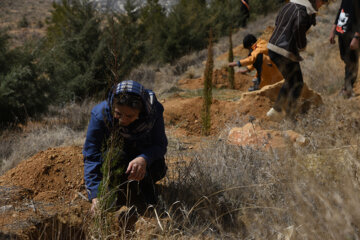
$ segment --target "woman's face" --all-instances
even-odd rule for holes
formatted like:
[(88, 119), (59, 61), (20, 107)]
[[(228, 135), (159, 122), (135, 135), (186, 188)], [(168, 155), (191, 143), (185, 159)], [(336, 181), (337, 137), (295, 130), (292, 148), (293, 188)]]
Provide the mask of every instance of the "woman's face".
[(137, 119), (138, 119), (140, 111), (137, 109), (132, 108), (124, 105), (115, 105), (114, 110), (114, 118), (119, 120), (119, 124), (122, 126), (126, 126), (125, 127), (129, 125)]

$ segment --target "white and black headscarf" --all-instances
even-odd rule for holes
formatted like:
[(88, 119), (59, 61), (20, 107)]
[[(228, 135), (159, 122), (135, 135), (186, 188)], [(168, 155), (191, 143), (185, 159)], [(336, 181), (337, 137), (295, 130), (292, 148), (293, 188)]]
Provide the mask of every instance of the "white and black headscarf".
[(156, 106), (157, 100), (155, 95), (153, 91), (146, 89), (139, 83), (132, 80), (125, 80), (115, 85), (109, 93), (108, 102), (109, 109), (110, 109), (108, 118), (111, 122), (111, 126), (115, 125), (113, 120), (112, 111), (114, 97), (123, 93), (129, 93), (137, 95), (141, 97), (144, 107), (144, 111), (140, 114), (139, 119), (136, 120), (128, 126), (116, 126), (116, 130), (119, 131), (120, 135), (126, 139), (135, 140), (150, 132), (154, 125), (157, 117)]

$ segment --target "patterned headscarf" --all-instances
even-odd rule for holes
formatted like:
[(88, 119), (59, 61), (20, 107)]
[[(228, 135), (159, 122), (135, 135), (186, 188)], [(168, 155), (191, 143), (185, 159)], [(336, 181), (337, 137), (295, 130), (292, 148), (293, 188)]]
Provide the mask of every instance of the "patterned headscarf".
[(139, 83), (132, 80), (125, 80), (115, 85), (112, 89), (109, 94), (108, 101), (108, 105), (110, 109), (109, 114), (110, 114), (109, 119), (113, 122), (112, 109), (114, 97), (122, 93), (130, 93), (135, 94), (140, 96), (142, 100), (144, 105), (144, 109), (145, 113), (142, 114), (140, 119), (137, 120), (128, 126), (126, 127), (122, 126), (118, 126), (117, 129), (122, 136), (126, 139), (135, 140), (147, 133), (150, 132), (154, 125), (156, 120), (156, 108), (155, 104), (157, 101), (156, 97), (153, 91), (146, 89)]

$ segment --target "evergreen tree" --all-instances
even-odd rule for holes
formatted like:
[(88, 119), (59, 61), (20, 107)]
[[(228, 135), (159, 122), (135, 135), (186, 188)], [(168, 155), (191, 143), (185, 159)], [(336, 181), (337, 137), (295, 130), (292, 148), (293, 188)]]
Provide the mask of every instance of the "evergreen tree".
[(144, 49), (144, 42), (143, 38), (144, 26), (140, 20), (140, 14), (137, 10), (137, 6), (132, 3), (132, 1), (127, 1), (125, 5), (126, 14), (114, 13), (108, 15), (107, 22), (107, 26), (104, 31), (104, 38), (106, 39), (107, 47), (107, 56), (106, 60), (107, 64), (107, 70), (110, 75), (110, 86), (125, 79), (136, 65), (142, 62), (145, 50)]
[[(233, 53), (232, 33), (232, 29), (230, 26), (229, 31), (229, 47), (228, 58), (228, 62), (233, 62), (234, 58)], [(230, 84), (230, 88), (233, 89), (235, 88), (234, 83), (234, 77), (235, 79), (234, 72), (234, 68), (232, 67), (228, 67), (228, 79)]]
[(206, 45), (206, 39), (208, 30), (210, 26), (210, 22), (208, 17), (208, 13), (205, 0), (196, 0), (192, 1), (184, 0), (180, 0), (178, 4), (174, 6), (168, 17), (167, 22), (168, 36), (164, 46), (164, 55), (166, 61), (170, 62), (183, 55), (191, 51), (204, 48)]
[(64, 0), (59, 4), (53, 3), (53, 10), (51, 16), (47, 21), (48, 26), (46, 40), (40, 52), (40, 65), (44, 72), (51, 79), (54, 89), (53, 96), (60, 102), (67, 101), (94, 95), (106, 89), (107, 84), (105, 77), (105, 61), (104, 54), (106, 45), (103, 40), (100, 25), (100, 20), (93, 5), (87, 1), (75, 0)]
[(7, 43), (9, 39), (9, 37), (6, 33), (5, 31), (1, 30), (0, 33), (0, 74), (3, 74), (9, 71), (9, 69), (10, 65), (8, 61), (12, 59), (7, 55), (9, 54), (8, 49)]
[(166, 25), (167, 19), (165, 8), (161, 6), (158, 0), (148, 0), (146, 5), (141, 9), (141, 15), (140, 19), (144, 26), (144, 44), (146, 55), (143, 61), (147, 63), (156, 62), (165, 62), (167, 58), (164, 54), (164, 45), (167, 40), (168, 32), (168, 26)]
[(271, 12), (275, 10), (280, 6), (286, 1), (272, 0), (265, 1), (261, 0), (251, 0), (251, 14), (255, 17), (259, 15), (266, 15)]
[(228, 35), (228, 30), (230, 26), (237, 28), (241, 26), (243, 22), (245, 16), (242, 15), (241, 8), (242, 4), (240, 0), (212, 0), (210, 6), (209, 12), (212, 17), (212, 25), (214, 29), (216, 34), (219, 36)]
[(211, 123), (210, 110), (212, 102), (212, 85), (213, 69), (214, 65), (213, 58), (213, 48), (212, 50), (213, 40), (212, 31), (210, 28), (209, 36), (208, 53), (205, 70), (204, 73), (204, 80), (203, 99), (202, 120), (202, 133), (206, 136), (210, 134)]
[(46, 78), (39, 76), (35, 63), (35, 57), (31, 49), (23, 48), (17, 48), (10, 51), (7, 45), (7, 36), (4, 32), (0, 32), (0, 112), (4, 114), (0, 114), (0, 124), (5, 125), (13, 123), (22, 123), (26, 121), (28, 117), (32, 117), (46, 110), (50, 99), (49, 91), (49, 85)]

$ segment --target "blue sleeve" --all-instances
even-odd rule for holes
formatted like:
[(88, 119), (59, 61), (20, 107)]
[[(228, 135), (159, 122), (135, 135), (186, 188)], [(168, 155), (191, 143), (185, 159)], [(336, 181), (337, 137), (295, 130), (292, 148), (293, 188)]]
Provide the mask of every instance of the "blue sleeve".
[(88, 126), (86, 138), (83, 150), (84, 162), (84, 178), (89, 200), (91, 201), (92, 199), (97, 197), (98, 189), (100, 183), (102, 178), (101, 170), (102, 160), (102, 146), (104, 139), (106, 128), (105, 124), (103, 120), (98, 118), (94, 112), (92, 112), (90, 122)]
[(145, 148), (142, 153), (139, 157), (144, 157), (146, 161), (148, 166), (150, 166), (153, 162), (155, 160), (162, 158), (165, 154), (167, 150), (168, 141), (165, 132), (164, 122), (163, 115), (164, 108), (163, 107), (159, 102), (157, 106), (158, 110), (158, 116), (156, 121), (150, 134), (151, 134), (151, 139), (152, 143), (150, 147)]

